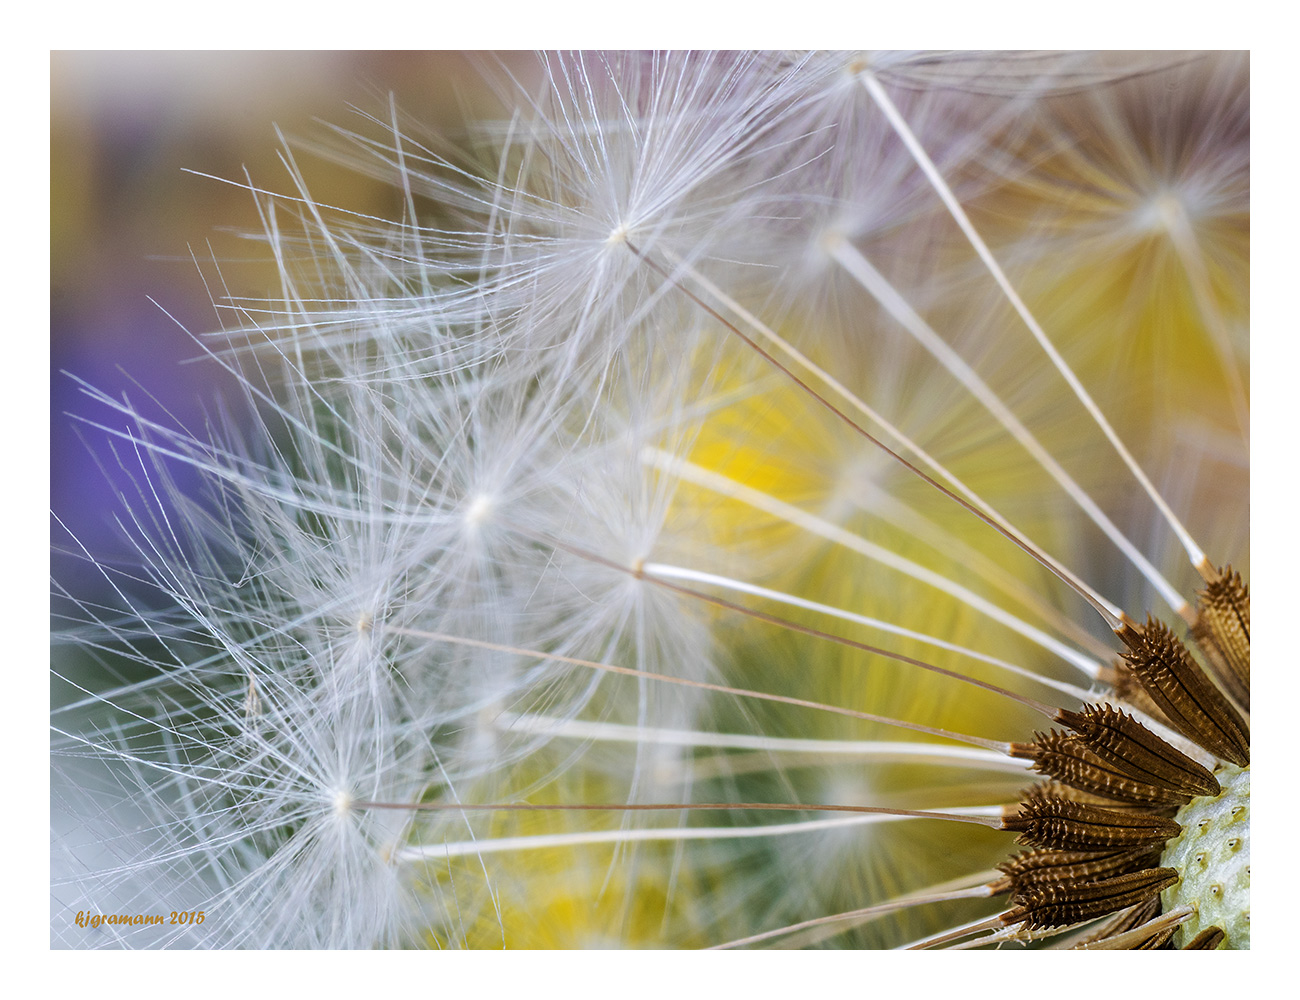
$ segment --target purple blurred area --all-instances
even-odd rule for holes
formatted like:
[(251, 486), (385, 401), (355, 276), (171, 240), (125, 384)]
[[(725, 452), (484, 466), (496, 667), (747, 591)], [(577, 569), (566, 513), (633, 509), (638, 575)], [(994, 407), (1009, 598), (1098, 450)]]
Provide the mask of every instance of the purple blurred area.
[[(132, 562), (132, 554), (114, 521), (121, 508), (117, 493), (138, 489), (106, 446), (107, 434), (84, 420), (126, 430), (126, 419), (88, 397), (71, 375), (116, 398), (124, 394), (145, 414), (199, 430), (221, 401), (238, 416), (241, 395), (227, 374), (207, 360), (191, 335), (217, 330), (221, 325), (202, 278), (219, 274), (235, 296), (276, 294), (276, 274), (259, 246), (239, 236), (261, 228), (253, 196), (234, 186), (188, 173), (186, 169), (243, 182), (245, 169), (256, 185), (275, 191), (291, 190), (276, 126), (289, 138), (321, 139), (327, 123), (364, 130), (363, 110), (387, 121), (390, 91), (399, 110), (434, 129), (452, 128), (490, 98), (479, 68), (495, 59), (456, 53), (186, 52), (54, 52), (51, 59), (51, 505), (60, 522), (51, 519), (56, 607), (61, 589), (86, 602), (110, 598), (104, 579), (84, 558), (69, 554), (83, 546), (101, 560)], [(298, 159), (316, 200), (381, 215), (400, 213), (393, 187), (307, 155)], [(190, 469), (170, 470), (187, 492), (197, 485)], [(118, 453), (128, 467), (135, 457), (118, 441)]]

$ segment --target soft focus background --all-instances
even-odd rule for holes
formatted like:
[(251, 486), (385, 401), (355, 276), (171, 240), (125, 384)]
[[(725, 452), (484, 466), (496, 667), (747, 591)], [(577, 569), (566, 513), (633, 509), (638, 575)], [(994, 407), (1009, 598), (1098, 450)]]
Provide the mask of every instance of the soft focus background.
[[(103, 434), (69, 417), (69, 413), (104, 421), (109, 414), (84, 397), (72, 375), (116, 397), (126, 392), (137, 406), (198, 428), (219, 400), (239, 402), (214, 363), (185, 364), (202, 353), (181, 325), (197, 335), (220, 327), (203, 277), (215, 277), (214, 258), (232, 294), (256, 296), (275, 288), (276, 274), (261, 247), (240, 237), (262, 229), (253, 196), (238, 187), (185, 172), (191, 170), (240, 182), (282, 192), (291, 189), (276, 128), (289, 140), (322, 140), (331, 125), (365, 130), (365, 113), (388, 120), (390, 92), (401, 112), (416, 115), (431, 128), (451, 128), (492, 101), (478, 69), (486, 62), (524, 70), (532, 57), (451, 52), (298, 52), (54, 52), (51, 56), (51, 509), (86, 548), (101, 555), (124, 554), (113, 520), (115, 487), (131, 488), (119, 470), (103, 469), (83, 442)], [(394, 187), (308, 155), (296, 157), (316, 200), (364, 212), (397, 213)], [(81, 560), (60, 553), (76, 545), (53, 521), (52, 574), (61, 586), (88, 600), (102, 596), (103, 580)]]

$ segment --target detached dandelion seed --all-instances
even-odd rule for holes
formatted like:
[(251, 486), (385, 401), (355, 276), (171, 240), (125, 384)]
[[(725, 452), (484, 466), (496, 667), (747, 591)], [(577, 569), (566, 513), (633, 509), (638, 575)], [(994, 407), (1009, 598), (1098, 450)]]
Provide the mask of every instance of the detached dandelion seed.
[[(640, 54), (539, 56), (540, 87), (504, 78), (500, 121), (474, 121), (453, 141), (381, 115), (313, 148), (398, 186), (401, 215), (388, 221), (318, 201), (286, 152), (287, 181), (237, 180), (258, 203), (282, 285), (276, 298), (215, 297), (223, 331), (194, 338), (212, 363), (237, 373), (261, 424), (201, 438), (80, 383), (90, 405), (77, 416), (139, 485), (119, 516), (137, 558), (129, 568), (82, 551), (114, 595), (112, 607), (78, 601), (63, 640), (137, 672), (54, 710), (54, 897), (114, 911), (203, 910), (203, 925), (51, 929), (66, 947), (976, 947), (1023, 943), (1085, 948), (1249, 948), (1248, 92), (1245, 56), (1109, 53)], [(208, 495), (189, 498), (168, 476), (178, 460), (201, 474)]]

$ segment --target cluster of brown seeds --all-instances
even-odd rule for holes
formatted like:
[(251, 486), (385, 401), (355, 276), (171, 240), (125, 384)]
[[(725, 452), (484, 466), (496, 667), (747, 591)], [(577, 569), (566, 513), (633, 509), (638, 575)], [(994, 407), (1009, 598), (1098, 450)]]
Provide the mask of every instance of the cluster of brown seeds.
[[(1032, 848), (1002, 863), (995, 891), (1011, 893), (1010, 905), (998, 919), (1004, 927), (1032, 932), (1106, 919), (1071, 942), (1077, 945), (1147, 948), (1166, 946), (1176, 931), (1178, 914), (1161, 915), (1161, 892), (1181, 880), (1178, 869), (1159, 866), (1166, 842), (1182, 832), (1174, 813), (1196, 797), (1219, 795), (1221, 788), (1214, 772), (1137, 718), (1109, 703), (1056, 713), (1063, 730), (1035, 734), (1034, 742), (1012, 744), (1012, 755), (1033, 761), (1034, 769), (1051, 779), (1029, 791), (1003, 821), (1003, 828), (1020, 833), (1019, 843)], [(1204, 670), (1178, 637), (1161, 622), (1149, 618), (1144, 627), (1127, 620), (1116, 632), (1127, 648), (1114, 677), (1115, 698), (1203, 750), (1202, 758), (1249, 767), (1249, 658), (1249, 592), (1239, 575), (1227, 569), (1208, 575), (1191, 632), (1211, 671)], [(1226, 938), (1223, 928), (1210, 925), (1183, 946), (1198, 949), (1218, 948)]]

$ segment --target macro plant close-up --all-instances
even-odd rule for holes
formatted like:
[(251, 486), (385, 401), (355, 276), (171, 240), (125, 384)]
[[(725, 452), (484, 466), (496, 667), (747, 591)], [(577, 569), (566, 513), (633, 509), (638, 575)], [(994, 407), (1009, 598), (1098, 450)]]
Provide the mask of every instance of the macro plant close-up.
[[(190, 270), (217, 318), (207, 325), (152, 295), (215, 385), (204, 411), (179, 410), (145, 377), (122, 393), (68, 367), (68, 415), (111, 488), (111, 551), (54, 510), (55, 679), (52, 712), (52, 944), (68, 948), (1249, 948), (1249, 56), (1236, 52), (614, 52), (480, 58), (477, 96), (457, 122), (384, 97), (283, 143), (276, 169), (219, 176), (192, 162), (195, 185), (236, 192), (258, 211), (236, 259), (196, 248)], [(389, 196), (348, 204), (346, 183), (319, 195), (310, 163), (328, 162)], [(273, 278), (253, 288), (231, 275), (255, 257)]]

